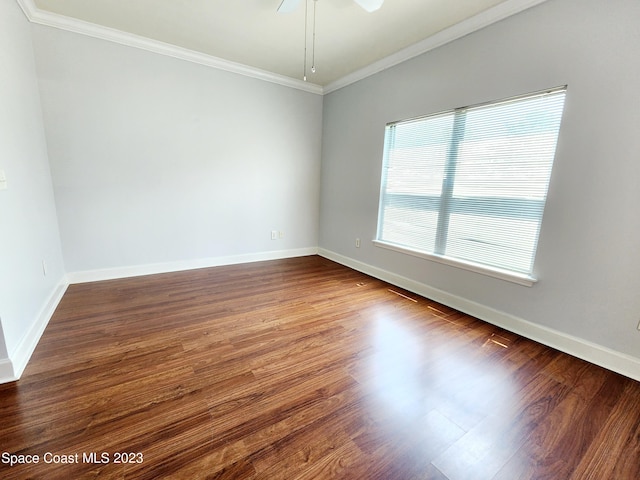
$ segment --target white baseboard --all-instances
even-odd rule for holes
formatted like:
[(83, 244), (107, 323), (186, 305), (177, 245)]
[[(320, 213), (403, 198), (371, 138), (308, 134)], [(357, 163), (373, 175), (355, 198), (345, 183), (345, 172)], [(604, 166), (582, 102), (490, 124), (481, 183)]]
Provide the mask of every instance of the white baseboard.
[(132, 277), (155, 274), (165, 273), (220, 266), (297, 257), (317, 254), (319, 250), (315, 247), (274, 251), (228, 256), (152, 264), (73, 272), (67, 274), (68, 283), (73, 284)]
[(6, 358), (4, 359), (0, 359), (0, 384), (4, 383), (8, 383), (17, 380), (15, 375), (12, 362)]
[(430, 286), (356, 260), (319, 247), (318, 254), (326, 258), (402, 288), (438, 302), (502, 328), (584, 360), (636, 380), (640, 382), (640, 359), (585, 340), (508, 314)]
[(66, 277), (62, 277), (59, 283), (47, 300), (37, 316), (36, 320), (15, 350), (10, 356), (10, 358), (0, 360), (0, 384), (15, 381), (20, 378), (44, 331), (62, 298), (68, 286)]

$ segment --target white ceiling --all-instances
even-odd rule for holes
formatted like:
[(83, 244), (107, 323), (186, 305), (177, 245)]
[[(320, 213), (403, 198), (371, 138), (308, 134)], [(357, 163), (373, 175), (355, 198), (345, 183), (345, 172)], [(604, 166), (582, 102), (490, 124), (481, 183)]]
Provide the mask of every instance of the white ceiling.
[[(18, 0), (26, 11), (31, 8), (31, 17), (47, 17), (49, 25), (57, 22), (51, 19), (62, 15), (166, 44), (292, 79), (302, 80), (305, 42), (305, 0), (294, 12), (287, 14), (276, 13), (281, 0)], [(351, 0), (316, 0), (315, 74), (311, 73), (311, 43), (309, 39), (307, 74), (308, 83), (325, 87), (392, 56), (417, 44), (453, 31), (461, 25), (467, 25), (452, 36), (459, 36), (545, 0), (387, 0), (379, 10), (369, 14)], [(314, 0), (308, 0), (308, 19), (312, 19)], [(312, 25), (310, 20), (307, 31), (311, 40)], [(68, 25), (70, 20), (64, 19), (63, 24)]]

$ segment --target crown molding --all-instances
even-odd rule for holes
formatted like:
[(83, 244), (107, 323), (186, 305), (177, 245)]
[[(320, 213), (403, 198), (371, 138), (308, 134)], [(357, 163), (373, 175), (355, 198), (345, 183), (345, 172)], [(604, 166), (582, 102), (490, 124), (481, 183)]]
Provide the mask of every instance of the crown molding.
[(327, 94), (342, 88), (470, 34), (485, 27), (540, 4), (549, 0), (508, 0), (433, 35), (421, 41), (345, 76), (323, 87), (319, 85), (292, 78), (173, 45), (61, 15), (43, 11), (37, 8), (33, 0), (16, 0), (30, 22), (97, 38), (195, 63), (319, 95)]
[(421, 41), (328, 84), (324, 88), (324, 94), (328, 94), (413, 58), (477, 31), (492, 24), (540, 4), (549, 0), (508, 0), (470, 18), (443, 30)]
[(319, 95), (323, 95), (323, 88), (315, 84), (277, 74), (249, 66), (155, 40), (77, 19), (53, 13), (43, 11), (37, 8), (32, 0), (16, 0), (29, 21), (33, 23), (56, 28), (136, 48), (237, 74)]

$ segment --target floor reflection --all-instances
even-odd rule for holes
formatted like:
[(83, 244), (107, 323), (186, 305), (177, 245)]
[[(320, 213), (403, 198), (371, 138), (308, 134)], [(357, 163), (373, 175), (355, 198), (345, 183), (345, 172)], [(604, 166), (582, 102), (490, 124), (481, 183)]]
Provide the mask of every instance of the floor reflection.
[(431, 410), (436, 409), (464, 429), (471, 428), (478, 420), (508, 404), (514, 392), (514, 387), (509, 380), (511, 372), (492, 356), (509, 354), (504, 347), (490, 342), (483, 345), (480, 341), (477, 348), (460, 348), (450, 344), (443, 345), (435, 339), (430, 342), (427, 334), (390, 316), (374, 319), (372, 334), (373, 354), (370, 358), (368, 371), (372, 393), (377, 405), (385, 410), (384, 417), (393, 416), (395, 420), (421, 421)]
[(375, 394), (394, 414), (406, 417), (416, 417), (424, 413), (421, 409), (421, 401), (423, 388), (423, 380), (421, 376), (421, 366), (424, 361), (423, 347), (416, 336), (398, 322), (386, 318), (376, 319), (373, 338), (374, 354), (371, 360), (371, 370)]
[(501, 455), (515, 453), (514, 449), (504, 447), (503, 442), (506, 427), (499, 421), (501, 412), (512, 409), (517, 397), (513, 374), (506, 359), (510, 352), (507, 340), (487, 332), (487, 339), (480, 335), (476, 339), (464, 338), (464, 332), (460, 331), (460, 341), (441, 341), (436, 325), (432, 330), (420, 320), (415, 323), (388, 314), (372, 320), (372, 341), (373, 353), (369, 358), (367, 371), (370, 394), (369, 410), (378, 428), (378, 434), (387, 444), (402, 445), (407, 453), (405, 460), (417, 471), (425, 471), (431, 462), (442, 471), (452, 473), (452, 478), (456, 478), (457, 466), (463, 465), (467, 473), (483, 462), (503, 465), (505, 460)]

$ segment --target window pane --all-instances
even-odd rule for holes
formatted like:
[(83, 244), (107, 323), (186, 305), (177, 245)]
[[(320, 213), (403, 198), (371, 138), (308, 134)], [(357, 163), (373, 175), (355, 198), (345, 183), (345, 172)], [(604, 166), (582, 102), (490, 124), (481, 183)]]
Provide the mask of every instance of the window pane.
[(429, 251), (433, 250), (437, 226), (444, 167), (451, 138), (451, 128), (453, 124), (453, 114), (431, 117), (428, 121), (410, 122), (388, 127), (385, 148), (386, 156), (381, 203), (381, 215), (384, 219), (377, 237), (389, 242)]
[(451, 131), (453, 123), (453, 114), (433, 117), (422, 121), (410, 122), (390, 127), (388, 151), (386, 179), (386, 192), (393, 194), (416, 195), (440, 195), (442, 183), (444, 167), (451, 138)]
[(390, 205), (385, 207), (384, 216), (385, 220), (380, 238), (388, 242), (400, 245), (410, 246), (419, 250), (430, 252), (434, 250), (436, 230), (438, 219), (438, 212), (433, 210), (416, 209), (415, 207), (399, 206)]
[(551, 172), (562, 111), (564, 95), (553, 95), (470, 109), (466, 112), (465, 135), (459, 146), (453, 194), (454, 202), (461, 214), (451, 216), (445, 255), (524, 273), (531, 272), (542, 215)]
[(550, 96), (518, 101), (495, 106), (485, 106), (467, 111), (464, 138), (459, 147), (456, 178), (453, 196), (477, 196), (534, 198), (542, 200), (546, 197), (550, 173), (553, 161), (564, 99), (564, 95)]
[[(457, 214), (452, 214), (450, 220), (446, 255), (455, 258), (522, 273), (530, 273), (532, 256), (536, 246), (535, 241), (538, 234), (538, 222), (510, 218)], [(518, 235), (512, 235), (517, 231)]]

